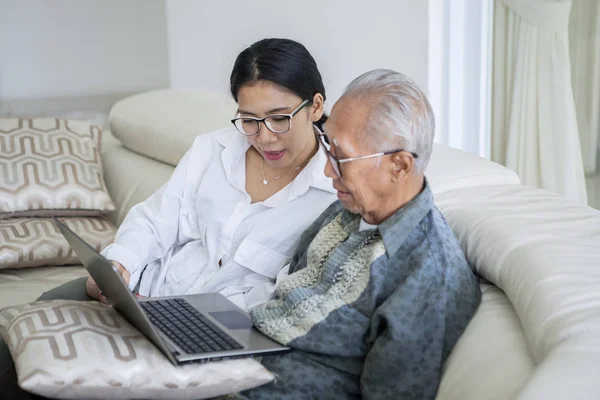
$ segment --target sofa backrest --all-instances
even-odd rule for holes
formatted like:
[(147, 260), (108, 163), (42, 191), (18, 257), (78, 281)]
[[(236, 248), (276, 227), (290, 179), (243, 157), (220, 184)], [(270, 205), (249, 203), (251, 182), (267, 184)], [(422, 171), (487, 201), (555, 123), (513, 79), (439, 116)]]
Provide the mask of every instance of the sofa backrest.
[(169, 89), (164, 89), (139, 94), (124, 99), (116, 103), (111, 110), (109, 117), (109, 124), (112, 135), (120, 141), (124, 147), (137, 153), (174, 166), (191, 146), (194, 139), (197, 135), (215, 130), (228, 125), (234, 116), (237, 107), (231, 98), (220, 93), (205, 91), (189, 91)]

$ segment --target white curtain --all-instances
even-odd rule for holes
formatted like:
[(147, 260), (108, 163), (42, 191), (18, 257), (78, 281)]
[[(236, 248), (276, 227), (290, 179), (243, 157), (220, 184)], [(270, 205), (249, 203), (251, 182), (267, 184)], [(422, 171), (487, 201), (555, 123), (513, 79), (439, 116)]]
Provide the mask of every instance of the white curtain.
[(568, 29), (571, 0), (495, 0), (493, 69), (492, 142), (492, 159), (516, 171), (525, 185), (540, 187), (557, 193), (583, 204), (587, 204), (585, 181), (574, 101), (572, 92), (569, 55)]
[(594, 174), (598, 169), (597, 155), (599, 150), (600, 124), (600, 0), (574, 0), (572, 6), (569, 24), (569, 37), (572, 83), (585, 173)]

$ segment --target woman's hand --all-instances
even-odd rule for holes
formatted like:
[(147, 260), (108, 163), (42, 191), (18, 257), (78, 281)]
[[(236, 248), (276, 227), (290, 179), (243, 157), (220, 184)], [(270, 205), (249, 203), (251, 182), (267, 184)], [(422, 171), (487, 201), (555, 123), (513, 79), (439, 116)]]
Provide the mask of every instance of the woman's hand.
[[(92, 277), (90, 275), (86, 283), (86, 291), (89, 296), (105, 304), (108, 304), (108, 302), (102, 294), (102, 292)], [(130, 278), (130, 273), (119, 263), (115, 261), (110, 261), (113, 265), (113, 269), (119, 273), (127, 285), (129, 284)]]

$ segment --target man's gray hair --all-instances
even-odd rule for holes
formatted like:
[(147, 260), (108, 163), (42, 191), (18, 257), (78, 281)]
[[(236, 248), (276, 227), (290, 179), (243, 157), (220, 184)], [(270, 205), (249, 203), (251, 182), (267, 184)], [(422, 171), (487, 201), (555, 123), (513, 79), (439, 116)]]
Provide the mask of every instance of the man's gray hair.
[(434, 114), (428, 98), (415, 82), (403, 74), (392, 70), (378, 69), (364, 73), (349, 84), (343, 93), (342, 98), (350, 98), (364, 102), (366, 106), (370, 107), (368, 120), (365, 133), (368, 146), (374, 151), (391, 151), (399, 147), (418, 155), (415, 161), (415, 168), (417, 172), (424, 172), (428, 164), (431, 155), (435, 128)]

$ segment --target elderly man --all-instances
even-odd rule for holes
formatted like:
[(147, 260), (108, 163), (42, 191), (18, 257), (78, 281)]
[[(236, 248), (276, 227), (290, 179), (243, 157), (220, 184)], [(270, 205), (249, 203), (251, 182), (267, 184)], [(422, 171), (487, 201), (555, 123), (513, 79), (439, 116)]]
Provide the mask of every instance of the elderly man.
[(333, 179), (339, 200), (331, 205), (304, 234), (290, 267), (290, 274), (278, 288), (274, 299), (251, 313), (256, 328), (294, 350), (284, 355), (265, 357), (262, 363), (277, 375), (276, 382), (239, 394), (240, 399), (339, 399), (350, 398), (381, 399), (433, 399), (436, 395), (444, 363), (478, 307), (481, 297), (477, 278), (472, 271), (455, 237), (435, 205), (424, 172), (430, 157), (434, 132), (434, 117), (428, 100), (415, 83), (402, 74), (387, 70), (376, 70), (364, 74), (353, 81), (333, 108), (322, 138), (329, 160), (324, 173)]

